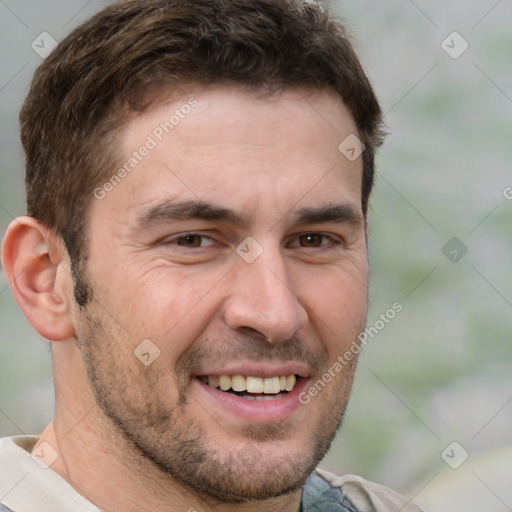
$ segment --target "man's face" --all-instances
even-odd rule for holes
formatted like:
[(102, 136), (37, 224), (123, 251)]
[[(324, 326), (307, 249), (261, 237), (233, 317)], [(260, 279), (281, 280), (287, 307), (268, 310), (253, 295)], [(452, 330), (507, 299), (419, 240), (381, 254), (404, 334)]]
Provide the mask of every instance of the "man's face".
[[(340, 142), (357, 131), (350, 113), (333, 94), (317, 91), (288, 91), (268, 98), (228, 88), (191, 93), (197, 103), (192, 109), (182, 108), (189, 96), (153, 108), (128, 120), (120, 135), (125, 163), (137, 150), (137, 163), (101, 200), (93, 198), (90, 210), (89, 253), (86, 276), (94, 298), (77, 316), (77, 334), (95, 399), (123, 437), (161, 470), (203, 495), (223, 501), (269, 498), (299, 487), (328, 449), (346, 407), (355, 368), (355, 358), (339, 372), (304, 406), (298, 396), (316, 382), (349, 347), (364, 327), (367, 305), (367, 261), (364, 218), (361, 209), (362, 158), (351, 162), (338, 149)], [(178, 110), (180, 119), (168, 133), (157, 128)]]

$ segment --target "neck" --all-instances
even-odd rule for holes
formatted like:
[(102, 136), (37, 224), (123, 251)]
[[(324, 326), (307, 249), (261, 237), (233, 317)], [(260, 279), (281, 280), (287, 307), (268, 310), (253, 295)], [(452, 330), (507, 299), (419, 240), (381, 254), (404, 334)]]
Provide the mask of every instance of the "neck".
[[(59, 455), (51, 467), (83, 496), (105, 512), (137, 512), (170, 511), (206, 512), (210, 511), (223, 512), (245, 511), (250, 512), (298, 512), (301, 490), (292, 494), (264, 501), (230, 504), (214, 502), (203, 496), (199, 496), (191, 489), (172, 478), (145, 457), (127, 441), (95, 403), (85, 373), (77, 374), (75, 370), (72, 375), (60, 375), (67, 382), (66, 386), (56, 382), (56, 412), (54, 420), (43, 432), (33, 451), (43, 442), (48, 442)], [(78, 403), (76, 396), (83, 397)]]
[[(55, 420), (44, 430), (34, 449), (45, 440), (59, 453), (58, 459), (50, 466), (85, 498), (105, 512), (115, 512), (119, 510), (126, 512), (151, 512), (158, 510), (165, 512), (181, 510), (189, 512), (233, 512), (237, 511), (254, 512), (298, 512), (300, 500), (300, 491), (290, 495), (264, 501), (230, 504), (221, 504), (196, 495), (193, 490), (188, 489), (161, 471), (132, 448), (127, 447), (122, 454), (118, 451), (117, 443), (111, 437), (111, 445), (100, 441), (97, 431), (91, 424), (91, 418), (85, 417), (70, 432), (67, 424), (64, 428)], [(88, 416), (96, 414), (91, 411)]]

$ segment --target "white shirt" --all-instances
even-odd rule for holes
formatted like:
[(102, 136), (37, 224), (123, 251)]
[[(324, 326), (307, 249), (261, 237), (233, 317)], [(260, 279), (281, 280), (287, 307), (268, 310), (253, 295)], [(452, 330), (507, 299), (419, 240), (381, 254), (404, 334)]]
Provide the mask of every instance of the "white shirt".
[[(101, 512), (101, 510), (88, 501), (57, 473), (32, 456), (30, 452), (37, 441), (38, 436), (19, 436), (0, 439), (0, 503), (13, 512)], [(5, 509), (0, 506), (0, 511)]]

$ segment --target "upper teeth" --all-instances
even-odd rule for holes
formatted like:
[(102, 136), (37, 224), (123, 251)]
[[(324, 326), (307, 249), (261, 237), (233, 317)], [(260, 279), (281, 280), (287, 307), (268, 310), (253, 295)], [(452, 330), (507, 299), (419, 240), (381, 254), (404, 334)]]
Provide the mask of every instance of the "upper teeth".
[(226, 375), (202, 377), (203, 381), (212, 387), (219, 388), (224, 391), (231, 389), (238, 392), (246, 391), (250, 393), (257, 393), (276, 394), (282, 391), (289, 391), (293, 390), (296, 380), (296, 376), (292, 374), (293, 375), (265, 378), (258, 377), (237, 375), (231, 376)]

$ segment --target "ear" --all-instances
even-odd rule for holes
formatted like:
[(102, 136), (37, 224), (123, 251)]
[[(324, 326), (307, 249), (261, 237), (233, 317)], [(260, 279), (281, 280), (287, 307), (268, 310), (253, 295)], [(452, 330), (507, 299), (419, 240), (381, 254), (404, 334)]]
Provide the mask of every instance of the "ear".
[(2, 263), (14, 296), (25, 316), (38, 333), (53, 342), (68, 339), (75, 334), (72, 318), (73, 282), (69, 267), (69, 259), (62, 240), (52, 231), (32, 217), (23, 216), (14, 220), (7, 229), (2, 248)]

